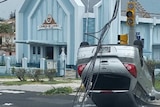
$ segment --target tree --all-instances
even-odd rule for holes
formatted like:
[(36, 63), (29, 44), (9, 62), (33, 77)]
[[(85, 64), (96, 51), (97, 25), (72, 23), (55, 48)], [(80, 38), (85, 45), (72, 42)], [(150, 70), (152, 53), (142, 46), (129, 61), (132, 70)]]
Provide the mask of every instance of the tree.
[(0, 21), (4, 21), (4, 19), (0, 17)]
[(150, 73), (152, 77), (153, 84), (155, 85), (155, 73), (154, 72), (155, 68), (160, 67), (160, 62), (158, 61), (151, 60), (147, 60), (146, 63)]
[[(12, 40), (12, 39), (14, 35), (14, 29), (12, 29), (12, 24), (0, 24), (0, 33), (1, 41), (0, 42), (2, 43), (0, 47), (1, 49), (7, 52), (9, 52), (10, 56), (11, 54), (13, 50), (12, 50), (15, 45)], [(5, 42), (2, 42), (2, 38), (6, 39), (5, 40)]]
[(15, 19), (16, 15), (15, 16), (15, 12), (11, 12), (10, 15), (10, 19)]
[(0, 33), (6, 34), (11, 33), (13, 33), (12, 30), (11, 26), (8, 24), (1, 24), (0, 27)]

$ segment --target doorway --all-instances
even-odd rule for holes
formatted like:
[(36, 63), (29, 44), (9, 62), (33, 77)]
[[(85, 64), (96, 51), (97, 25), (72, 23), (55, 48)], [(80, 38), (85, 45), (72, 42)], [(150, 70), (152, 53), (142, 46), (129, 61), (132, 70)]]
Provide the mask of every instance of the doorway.
[(52, 47), (46, 47), (46, 59), (53, 59), (54, 48)]

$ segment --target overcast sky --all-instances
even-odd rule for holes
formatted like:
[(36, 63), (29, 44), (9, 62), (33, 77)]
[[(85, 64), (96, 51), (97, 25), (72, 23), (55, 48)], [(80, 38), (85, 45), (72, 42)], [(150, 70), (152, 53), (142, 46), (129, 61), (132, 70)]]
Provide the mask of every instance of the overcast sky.
[[(14, 12), (18, 7), (19, 9), (19, 7), (22, 3), (24, 0), (7, 0), (6, 2), (0, 3), (0, 17), (5, 19), (9, 19), (9, 16), (11, 12)], [(2, 0), (0, 0), (0, 1), (4, 1)]]

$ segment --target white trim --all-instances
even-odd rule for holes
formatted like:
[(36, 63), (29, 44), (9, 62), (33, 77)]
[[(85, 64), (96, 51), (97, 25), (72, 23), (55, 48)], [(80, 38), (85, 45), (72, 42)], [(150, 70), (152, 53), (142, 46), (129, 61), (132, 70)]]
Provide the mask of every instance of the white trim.
[[(31, 40), (31, 33), (32, 35), (31, 30), (31, 24), (32, 26), (31, 18), (35, 12), (37, 8), (41, 1), (42, 0), (37, 0), (36, 4), (35, 5), (29, 15), (27, 19), (28, 19), (28, 40)], [(30, 59), (30, 51), (28, 51), (28, 59)]]
[[(102, 1), (100, 1), (100, 2), (96, 4), (93, 8), (93, 11), (95, 15), (95, 31), (99, 31), (100, 30), (99, 27), (100, 23), (99, 22), (99, 9), (101, 5), (102, 7)], [(96, 32), (95, 37), (97, 37), (98, 39), (99, 36)], [(94, 43), (98, 43), (98, 41), (99, 40), (95, 39), (96, 42)]]
[[(22, 38), (19, 38), (23, 36), (23, 26), (22, 28), (23, 24), (23, 13), (18, 13), (17, 11), (16, 15), (17, 13), (16, 24), (16, 30), (17, 28), (16, 33), (16, 41), (18, 38), (18, 40)], [(21, 50), (22, 48), (21, 49), (22, 46), (18, 44), (16, 44), (16, 59), (18, 63), (19, 61), (19, 57), (21, 57), (20, 53), (19, 52), (19, 51), (23, 51)]]
[(150, 46), (149, 51), (151, 52), (151, 56), (150, 54), (149, 58), (152, 58), (152, 54), (153, 52), (152, 51), (153, 47), (152, 49), (153, 41), (153, 37), (154, 25), (152, 23), (150, 26)]
[[(154, 24), (152, 25), (160, 24), (160, 19), (155, 18), (157, 17), (149, 18), (143, 18), (136, 16), (136, 24), (143, 23)], [(126, 22), (127, 18), (126, 16), (121, 16), (121, 20), (122, 22)]]
[(74, 66), (76, 63), (76, 61), (78, 49), (80, 44), (83, 40), (83, 16), (85, 12), (85, 7), (82, 2), (81, 0), (70, 0), (71, 4), (73, 5), (75, 9), (74, 13), (75, 17), (74, 15), (75, 21), (74, 19), (75, 24), (75, 28), (74, 31), (75, 29), (75, 34), (74, 34), (76, 38), (75, 39), (74, 54), (73, 58), (74, 56)]
[(106, 93), (104, 92), (109, 93), (111, 92), (112, 93), (125, 93), (129, 91), (127, 90), (91, 90), (88, 92), (95, 93)]
[(30, 61), (31, 57), (31, 52), (30, 54), (31, 51), (30, 50), (31, 46), (29, 44), (27, 45), (28, 49), (28, 54), (29, 52), (28, 57), (28, 63)]
[[(21, 16), (19, 15), (22, 13), (16, 12), (16, 40), (20, 38), (19, 37), (20, 31), (18, 30), (20, 25), (19, 22), (20, 24), (20, 20), (19, 20)], [(16, 59), (18, 63), (19, 53), (19, 47), (18, 49), (19, 44), (18, 43), (17, 45), (15, 41), (15, 46), (16, 54)]]
[(41, 1), (42, 0), (37, 0), (37, 1), (34, 7), (30, 13), (28, 17), (28, 38), (30, 41), (31, 37), (31, 24), (32, 26), (31, 18), (34, 14), (37, 8)]
[(71, 38), (70, 34), (71, 36), (70, 31), (70, 22), (71, 24), (70, 19), (70, 13), (69, 12), (61, 0), (57, 0), (57, 1), (67, 15), (67, 24), (69, 27), (68, 26), (66, 32), (67, 30), (67, 54), (68, 52), (67, 57), (67, 65), (69, 63), (70, 57), (69, 52), (70, 54), (70, 38)]
[(84, 13), (83, 19), (84, 18), (95, 18), (95, 14), (93, 13)]
[(50, 29), (54, 30), (58, 30), (62, 29), (62, 27), (57, 25), (56, 23), (55, 25), (53, 24), (49, 25), (42, 26), (44, 25), (37, 26), (37, 30), (46, 30)]
[(50, 40), (52, 41), (48, 41), (44, 42), (42, 39), (42, 41), (36, 40), (19, 40), (15, 41), (16, 43), (29, 44), (35, 43), (40, 44), (44, 44), (57, 45), (66, 45), (68, 43), (64, 42), (58, 42), (54, 41)]
[(22, 13), (20, 12), (23, 7), (23, 6), (26, 1), (27, 0), (24, 0), (22, 4), (18, 7), (16, 11), (19, 13)]

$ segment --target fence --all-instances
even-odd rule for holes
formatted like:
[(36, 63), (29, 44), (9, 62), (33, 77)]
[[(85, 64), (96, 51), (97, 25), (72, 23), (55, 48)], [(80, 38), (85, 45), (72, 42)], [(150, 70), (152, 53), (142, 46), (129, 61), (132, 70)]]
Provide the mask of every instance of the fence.
[[(48, 69), (52, 69), (52, 68), (56, 69), (58, 77), (59, 76), (63, 76), (65, 75), (66, 65), (65, 67), (66, 63), (65, 62), (67, 61), (61, 61), (60, 59), (56, 61), (54, 60), (47, 60), (43, 58), (41, 58), (39, 62), (34, 62), (36, 63), (28, 61), (28, 59), (26, 58), (22, 58), (22, 59), (21, 63), (17, 63), (16, 58), (15, 56), (8, 56), (10, 57), (4, 56), (0, 56), (0, 75), (5, 74), (9, 74), (11, 73), (11, 69), (13, 66), (16, 67), (21, 67), (25, 69), (32, 68), (39, 68), (43, 70)], [(63, 62), (63, 64), (61, 63), (58, 62)]]

